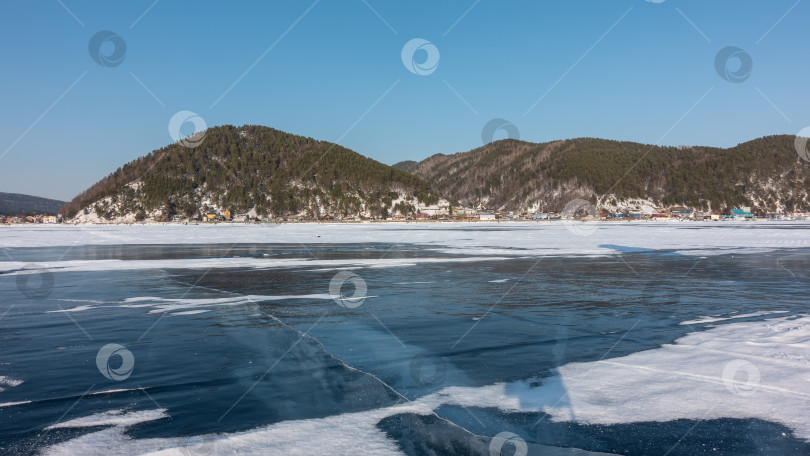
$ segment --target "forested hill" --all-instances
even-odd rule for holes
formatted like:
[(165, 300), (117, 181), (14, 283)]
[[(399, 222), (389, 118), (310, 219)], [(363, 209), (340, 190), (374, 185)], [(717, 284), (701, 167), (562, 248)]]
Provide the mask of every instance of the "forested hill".
[(471, 151), (449, 155), (437, 154), (409, 167), (409, 171), (429, 182), (436, 191), (467, 204), (481, 203), (490, 208), (513, 210), (539, 209), (559, 210), (574, 197), (589, 200), (604, 208), (619, 207), (636, 198), (667, 206), (682, 205), (698, 209), (720, 212), (734, 207), (749, 206), (765, 211), (810, 210), (810, 164), (800, 159), (795, 149), (795, 136), (782, 135), (760, 138), (728, 149), (705, 147), (660, 147), (636, 143), (584, 138), (538, 144), (508, 139), (492, 143)]
[(450, 155), (437, 154), (420, 162), (402, 162), (390, 167), (337, 145), (258, 126), (225, 126), (208, 129), (200, 146), (192, 149), (175, 143), (127, 164), (89, 188), (60, 210), (68, 217), (83, 221), (110, 221), (161, 220), (177, 215), (196, 217), (210, 211), (249, 214), (253, 217), (297, 217), (311, 219), (326, 215), (383, 217), (389, 213), (409, 214), (421, 206), (434, 205), (441, 197), (457, 203), (510, 211), (559, 210), (575, 197), (588, 200), (605, 209), (634, 207), (639, 204), (688, 207), (720, 213), (736, 207), (751, 206), (757, 212), (810, 211), (810, 164), (800, 159), (795, 149), (795, 136), (767, 136), (731, 148), (691, 147), (663, 147), (591, 138), (572, 139), (539, 144), (507, 139), (467, 152)]
[(176, 215), (195, 217), (210, 210), (252, 213), (253, 217), (301, 215), (307, 217), (317, 217), (325, 214), (344, 215), (367, 214), (376, 218), (393, 210), (404, 209), (417, 200), (423, 204), (433, 204), (439, 199), (424, 181), (413, 175), (378, 162), (335, 144), (294, 135), (263, 126), (223, 126), (208, 129), (200, 145), (193, 149), (175, 143), (155, 151), (124, 166), (92, 186), (64, 206), (62, 212), (71, 218), (77, 216), (81, 219), (124, 221), (167, 218)]
[(64, 202), (56, 200), (23, 194), (9, 193), (4, 193), (0, 192), (0, 215), (44, 214), (56, 215)]

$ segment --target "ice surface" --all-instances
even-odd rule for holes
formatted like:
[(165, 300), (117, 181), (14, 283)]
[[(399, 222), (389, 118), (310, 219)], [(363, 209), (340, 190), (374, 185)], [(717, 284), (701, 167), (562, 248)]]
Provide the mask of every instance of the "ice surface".
[(245, 225), (192, 225), (32, 226), (28, 225), (0, 227), (0, 247), (74, 246), (83, 245), (285, 243), (304, 246), (318, 244), (378, 242), (431, 245), (448, 252), (478, 255), (550, 254), (555, 255), (603, 255), (615, 253), (614, 245), (644, 249), (670, 249), (691, 254), (712, 255), (733, 251), (746, 252), (762, 252), (781, 248), (808, 247), (810, 243), (809, 224), (805, 222), (739, 222), (725, 221), (712, 223), (698, 222), (633, 222), (613, 223), (593, 222), (595, 230), (587, 236), (579, 236), (572, 233), (563, 222), (454, 223), (319, 224)]
[[(509, 412), (546, 412), (555, 420), (594, 424), (609, 424), (686, 419), (697, 420), (720, 418), (755, 418), (780, 423), (794, 430), (797, 437), (810, 441), (810, 395), (804, 389), (810, 377), (810, 315), (751, 322), (730, 323), (702, 332), (691, 333), (661, 348), (596, 362), (568, 364), (557, 369), (556, 373), (535, 386), (535, 381), (496, 384), (483, 387), (449, 387), (411, 402), (374, 410), (315, 419), (284, 422), (246, 432), (223, 435), (201, 436), (196, 444), (174, 439), (154, 439), (132, 440), (124, 435), (125, 423), (115, 428), (89, 434), (49, 448), (45, 453), (51, 455), (74, 454), (106, 454), (114, 444), (117, 451), (128, 453), (179, 454), (179, 447), (205, 448), (206, 454), (261, 451), (268, 453), (299, 454), (401, 454), (395, 445), (375, 425), (382, 419), (404, 413), (428, 414), (445, 404), (473, 407), (493, 407)], [(759, 380), (729, 370), (729, 366), (737, 366), (744, 370), (754, 367), (759, 374)], [(96, 416), (86, 419), (88, 423), (122, 418), (119, 412), (108, 416)]]
[(542, 386), (532, 388), (528, 381), (477, 388), (448, 388), (439, 393), (447, 396), (445, 402), (468, 406), (495, 407), (508, 411), (542, 411), (551, 415), (555, 421), (573, 421), (590, 424), (608, 424), (685, 419), (754, 418), (780, 423), (794, 430), (797, 437), (810, 441), (810, 395), (806, 390), (810, 374), (810, 316), (799, 316), (752, 322), (729, 323), (703, 332), (691, 333), (661, 348), (596, 362), (568, 364), (557, 369), (556, 375), (542, 380)]
[[(72, 426), (105, 424), (112, 427), (57, 444), (45, 450), (45, 454), (125, 454), (133, 453), (180, 454), (178, 448), (188, 446), (214, 454), (253, 452), (292, 454), (401, 454), (394, 442), (376, 427), (381, 419), (403, 413), (427, 415), (443, 405), (498, 408), (508, 412), (546, 412), (556, 421), (602, 424), (685, 419), (756, 418), (782, 424), (794, 430), (797, 437), (810, 441), (810, 395), (803, 390), (810, 380), (810, 316), (778, 317), (763, 321), (734, 321), (743, 318), (767, 316), (763, 311), (739, 315), (713, 316), (683, 324), (722, 323), (716, 327), (687, 335), (660, 348), (590, 363), (574, 363), (561, 366), (548, 378), (477, 387), (449, 387), (401, 405), (316, 419), (283, 422), (240, 433), (200, 436), (197, 440), (160, 438), (132, 440), (124, 431), (141, 420), (163, 418), (164, 410), (107, 412), (69, 421)], [(792, 223), (599, 223), (591, 236), (574, 236), (563, 223), (387, 224), (338, 225), (314, 224), (270, 226), (186, 226), (0, 227), (0, 247), (63, 246), (137, 244), (222, 244), (245, 243), (329, 244), (369, 242), (425, 244), (442, 253), (467, 254), (473, 257), (366, 260), (326, 260), (263, 258), (56, 261), (40, 264), (55, 271), (96, 271), (165, 268), (254, 268), (321, 267), (331, 271), (339, 268), (408, 266), (419, 263), (493, 260), (519, 256), (611, 255), (619, 252), (669, 249), (692, 256), (762, 252), (810, 246), (810, 224)], [(152, 312), (198, 313), (215, 306), (242, 305), (252, 301), (242, 296), (210, 299), (133, 298), (124, 302), (83, 303), (69, 310), (76, 312), (109, 305), (149, 307)], [(24, 262), (0, 262), (0, 271), (16, 271), (25, 266)], [(297, 296), (257, 296), (252, 300), (293, 299)], [(301, 295), (307, 299), (328, 299), (327, 295)]]

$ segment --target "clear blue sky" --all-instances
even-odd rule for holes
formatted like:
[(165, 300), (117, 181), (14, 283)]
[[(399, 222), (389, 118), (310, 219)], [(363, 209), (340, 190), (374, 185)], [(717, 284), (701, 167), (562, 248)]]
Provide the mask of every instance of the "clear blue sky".
[[(810, 65), (807, 29), (810, 1), (668, 0), (659, 3), (642, 0), (476, 1), (303, 0), (299, 1), (209, 2), (172, 0), (112, 2), (69, 0), (4, 1), (0, 5), (0, 101), (0, 190), (68, 199), (123, 164), (171, 142), (167, 123), (176, 112), (186, 110), (199, 114), (209, 126), (259, 124), (340, 144), (385, 163), (469, 150), (482, 145), (481, 130), (493, 118), (509, 119), (525, 140), (538, 141), (588, 136), (672, 145), (692, 144), (729, 146), (767, 134), (793, 134), (810, 125)], [(121, 65), (106, 68), (91, 59), (87, 43), (100, 30), (111, 30), (126, 42), (126, 54)], [(430, 75), (416, 75), (406, 68), (400, 55), (404, 45), (413, 38), (428, 40), (439, 50), (439, 64)], [(751, 57), (753, 67), (748, 78), (738, 84), (722, 79), (715, 67), (715, 56), (726, 46), (738, 46)], [(734, 74), (741, 61), (732, 58), (727, 68)], [(115, 45), (107, 42), (101, 54), (109, 53)], [(427, 55), (424, 50), (416, 53), (417, 64)]]

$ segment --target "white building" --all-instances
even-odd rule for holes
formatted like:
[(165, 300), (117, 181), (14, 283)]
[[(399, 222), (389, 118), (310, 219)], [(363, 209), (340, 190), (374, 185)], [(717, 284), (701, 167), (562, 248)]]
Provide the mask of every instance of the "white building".
[(450, 212), (450, 204), (448, 200), (440, 199), (437, 204), (429, 206), (419, 207), (417, 204), (417, 210), (422, 213), (431, 217), (438, 216), (448, 216)]

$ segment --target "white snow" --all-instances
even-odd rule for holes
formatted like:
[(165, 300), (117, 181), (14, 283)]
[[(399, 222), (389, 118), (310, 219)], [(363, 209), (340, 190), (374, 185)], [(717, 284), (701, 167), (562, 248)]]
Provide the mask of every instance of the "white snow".
[[(488, 261), (506, 259), (501, 257), (421, 258), (395, 259), (396, 258), (374, 259), (317, 260), (309, 258), (293, 259), (235, 257), (233, 258), (201, 258), (161, 260), (86, 260), (48, 261), (37, 263), (37, 270), (45, 269), (51, 272), (104, 271), (116, 271), (159, 269), (212, 269), (235, 268), (307, 268), (317, 266), (325, 267), (329, 270), (346, 266), (382, 268), (397, 267), (410, 267), (422, 264)], [(10, 275), (27, 273), (22, 270), (30, 263), (19, 261), (0, 261), (0, 273), (6, 272)]]
[(0, 376), (0, 392), (4, 391), (8, 387), (14, 387), (18, 386), (24, 382), (21, 380), (15, 379), (5, 376)]
[(689, 325), (710, 323), (745, 318), (756, 317), (775, 314), (787, 313), (789, 311), (760, 311), (743, 314), (733, 315), (725, 317), (719, 316), (708, 316), (695, 320), (684, 321), (679, 324), (683, 325)]
[(50, 311), (46, 311), (46, 313), (54, 313), (75, 312), (79, 312), (89, 310), (96, 308), (95, 306), (85, 305), (82, 305), (74, 307), (67, 309), (56, 310)]
[(65, 428), (75, 428), (99, 426), (129, 426), (140, 423), (160, 419), (168, 416), (165, 409), (159, 409), (157, 410), (131, 411), (128, 412), (119, 410), (103, 412), (62, 422), (57, 423), (46, 428), (46, 430)]
[[(473, 223), (428, 223), (322, 224), (317, 223), (249, 225), (101, 225), (93, 226), (47, 225), (0, 226), (0, 247), (24, 247), (141, 244), (191, 244), (288, 243), (305, 247), (333, 243), (387, 243), (428, 245), (447, 253), (475, 255), (608, 255), (618, 253), (616, 247), (653, 250), (668, 249), (691, 255), (712, 255), (738, 252), (755, 253), (784, 248), (810, 248), (810, 222), (674, 222), (670, 223), (648, 222), (588, 222), (588, 230), (581, 230), (575, 235), (565, 222), (543, 222)], [(241, 260), (227, 259), (216, 262)]]
[(332, 300), (332, 296), (328, 294), (308, 294), (304, 295), (285, 295), (281, 296), (251, 295), (220, 298), (174, 298), (144, 297), (128, 298), (119, 307), (151, 307), (150, 313), (175, 312), (171, 315), (191, 315), (208, 311), (200, 307), (234, 306), (271, 301), (282, 301), (300, 299), (309, 299)]
[(177, 316), (181, 316), (194, 315), (209, 312), (206, 310), (191, 310), (189, 311), (185, 311), (172, 313), (171, 315)]
[(0, 403), (0, 408), (10, 407), (27, 404), (31, 403), (33, 401), (27, 400), (29, 401), (24, 401), (10, 402)]

